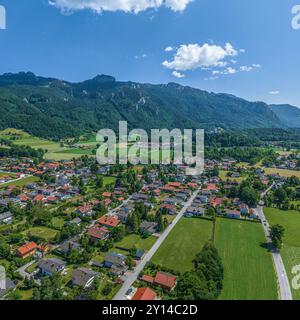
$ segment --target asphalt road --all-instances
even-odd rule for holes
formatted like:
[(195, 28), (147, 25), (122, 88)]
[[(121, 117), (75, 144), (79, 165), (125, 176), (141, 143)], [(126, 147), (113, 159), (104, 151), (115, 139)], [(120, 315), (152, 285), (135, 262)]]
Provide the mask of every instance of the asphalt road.
[(147, 262), (149, 262), (158, 249), (178, 222), (182, 217), (187, 208), (191, 205), (193, 201), (196, 197), (199, 191), (199, 189), (193, 193), (193, 194), (178, 214), (173, 221), (164, 231), (152, 247), (147, 253), (139, 264), (138, 264), (134, 270), (127, 275), (126, 279), (121, 288), (115, 296), (113, 300), (125, 300), (126, 293), (137, 279), (139, 275), (144, 268)]
[[(283, 300), (293, 300), (289, 281), (285, 267), (280, 253), (273, 245), (272, 242), (270, 235), (270, 226), (264, 214), (263, 210), (263, 206), (258, 206), (257, 211), (262, 223), (265, 235), (270, 247), (270, 251), (272, 255), (273, 259), (279, 287), (280, 299)], [(272, 187), (273, 185), (261, 195), (262, 198), (267, 194)]]

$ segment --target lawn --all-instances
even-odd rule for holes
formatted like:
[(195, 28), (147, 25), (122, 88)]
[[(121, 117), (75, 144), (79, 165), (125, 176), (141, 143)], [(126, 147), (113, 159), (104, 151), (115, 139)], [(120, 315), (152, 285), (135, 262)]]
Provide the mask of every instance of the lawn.
[(116, 182), (116, 178), (114, 177), (108, 176), (104, 176), (103, 179), (103, 183), (104, 185), (108, 185)]
[(204, 244), (211, 238), (212, 226), (212, 222), (208, 220), (196, 218), (182, 218), (177, 224), (171, 232), (153, 257), (152, 262), (182, 273), (193, 269), (193, 259), (195, 258), (196, 254), (200, 252)]
[(51, 225), (53, 228), (61, 230), (63, 227), (65, 222), (64, 219), (56, 217), (53, 217), (51, 221)]
[(219, 172), (219, 177), (224, 181), (228, 181), (226, 180), (241, 182), (244, 180), (245, 180), (246, 177), (241, 176), (241, 177), (236, 178), (228, 176), (226, 175), (231, 171), (227, 171), (221, 170)]
[[(283, 247), (281, 253), (288, 275), (291, 284), (292, 279), (294, 276), (292, 273), (292, 268), (297, 265), (300, 265), (300, 213), (297, 211), (283, 211), (278, 209), (272, 208), (265, 208), (264, 211), (270, 225), (281, 224), (285, 229), (285, 235), (283, 241)], [(294, 300), (295, 299), (300, 300), (300, 290), (294, 290), (291, 285)]]
[(119, 242), (118, 242), (114, 245), (117, 247), (128, 249), (135, 247), (138, 249), (142, 249), (148, 251), (153, 245), (156, 242), (157, 238), (153, 236), (147, 237), (149, 238), (143, 239), (140, 235), (132, 234), (125, 237)]
[(218, 218), (216, 225), (216, 234), (215, 243), (224, 265), (224, 275), (223, 290), (219, 299), (226, 300), (274, 300), (278, 298), (277, 291), (276, 279), (271, 255), (264, 246), (266, 241), (261, 224), (252, 222), (234, 220), (222, 218)]
[(26, 229), (26, 233), (29, 237), (30, 234), (32, 236), (41, 238), (45, 240), (46, 241), (50, 241), (54, 239), (57, 234), (58, 231), (45, 227), (35, 227), (31, 228), (30, 227), (27, 231)]

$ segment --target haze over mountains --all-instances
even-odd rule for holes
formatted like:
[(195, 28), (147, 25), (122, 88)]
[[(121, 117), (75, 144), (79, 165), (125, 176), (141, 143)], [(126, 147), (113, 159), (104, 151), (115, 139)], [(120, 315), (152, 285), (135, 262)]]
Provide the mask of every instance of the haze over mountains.
[(118, 128), (118, 120), (127, 120), (130, 128), (143, 128), (147, 130), (154, 128), (203, 128), (210, 132), (219, 127), (226, 130), (238, 130), (254, 128), (275, 128), (300, 127), (300, 109), (289, 105), (268, 105), (262, 102), (250, 102), (232, 95), (211, 93), (173, 83), (159, 85), (145, 84), (130, 82), (120, 82), (110, 76), (102, 75), (80, 83), (73, 83), (51, 78), (38, 77), (31, 73), (24, 73), (12, 74), (0, 75), (0, 129), (11, 127), (24, 130), (36, 136), (56, 139), (78, 135), (87, 132), (97, 131), (102, 128)]

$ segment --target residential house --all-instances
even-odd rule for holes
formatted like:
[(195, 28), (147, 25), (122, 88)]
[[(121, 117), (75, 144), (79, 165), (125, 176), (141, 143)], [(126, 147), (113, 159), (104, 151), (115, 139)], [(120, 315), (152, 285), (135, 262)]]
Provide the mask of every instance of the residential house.
[(64, 270), (66, 266), (66, 263), (62, 260), (55, 258), (52, 258), (48, 259), (43, 259), (39, 262), (38, 266), (41, 271), (43, 275), (51, 276), (54, 272), (60, 272)]
[(158, 225), (157, 222), (142, 221), (141, 226), (140, 224), (140, 229), (141, 233), (143, 233), (150, 234), (150, 235), (156, 232), (157, 230)]
[(99, 274), (99, 273), (84, 267), (82, 267), (75, 270), (74, 271), (72, 277), (72, 284), (78, 286), (79, 286), (85, 289), (91, 286), (95, 279)]
[(36, 253), (37, 245), (35, 242), (30, 242), (22, 246), (17, 249), (17, 255), (23, 259), (27, 258), (34, 255)]
[(77, 239), (70, 239), (65, 241), (60, 244), (58, 249), (60, 253), (65, 254), (67, 254), (74, 250), (81, 250), (81, 245), (75, 240)]
[(157, 294), (151, 289), (147, 287), (145, 288), (138, 288), (138, 289), (132, 298), (132, 300), (148, 300), (146, 301), (156, 300), (157, 296)]
[(13, 219), (13, 217), (12, 213), (8, 211), (9, 212), (5, 212), (1, 214), (0, 215), (0, 224), (8, 224), (12, 223)]
[(103, 266), (107, 268), (110, 268), (110, 273), (114, 275), (120, 276), (124, 274), (128, 269), (128, 268), (126, 265), (126, 256), (124, 255), (112, 252), (105, 257), (104, 261)]
[(165, 290), (170, 291), (176, 286), (177, 277), (169, 273), (163, 272), (160, 271), (159, 273), (158, 271), (154, 279), (154, 284), (159, 286)]
[(204, 216), (206, 213), (206, 209), (202, 207), (197, 206), (193, 206), (193, 205), (189, 207), (188, 208), (185, 213), (184, 215), (187, 217), (196, 216)]
[(110, 235), (110, 231), (104, 226), (99, 226), (95, 225), (90, 228), (87, 233), (91, 240), (91, 241), (96, 242), (102, 240), (102, 241), (108, 239)]
[(242, 202), (239, 206), (240, 212), (242, 215), (248, 215), (249, 213), (249, 208), (247, 204), (243, 203)]
[(102, 225), (108, 227), (114, 228), (118, 226), (121, 222), (118, 218), (118, 217), (106, 214), (100, 218), (99, 218), (97, 222)]
[(139, 261), (142, 260), (143, 256), (144, 258), (145, 252), (145, 251), (141, 249), (137, 249), (137, 251), (136, 251), (134, 259)]
[(226, 209), (225, 212), (225, 216), (229, 218), (238, 219), (242, 218), (241, 217), (240, 211), (228, 209)]
[[(0, 300), (5, 298), (5, 297), (9, 292), (10, 291), (16, 288), (16, 284), (10, 279), (9, 278), (5, 278), (4, 280), (0, 279)], [(1, 284), (2, 280), (4, 284), (4, 285)]]

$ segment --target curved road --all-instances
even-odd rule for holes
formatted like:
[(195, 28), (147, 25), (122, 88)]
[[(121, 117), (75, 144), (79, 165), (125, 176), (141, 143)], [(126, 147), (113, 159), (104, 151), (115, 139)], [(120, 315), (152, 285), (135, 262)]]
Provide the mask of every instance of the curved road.
[(198, 188), (193, 194), (178, 214), (173, 221), (164, 231), (152, 247), (147, 253), (142, 260), (130, 274), (126, 275), (126, 279), (121, 288), (116, 295), (113, 300), (124, 300), (126, 293), (137, 279), (139, 275), (144, 268), (147, 262), (150, 261), (153, 256), (159, 248), (169, 234), (181, 218), (186, 210), (192, 203), (198, 194), (199, 190)]

